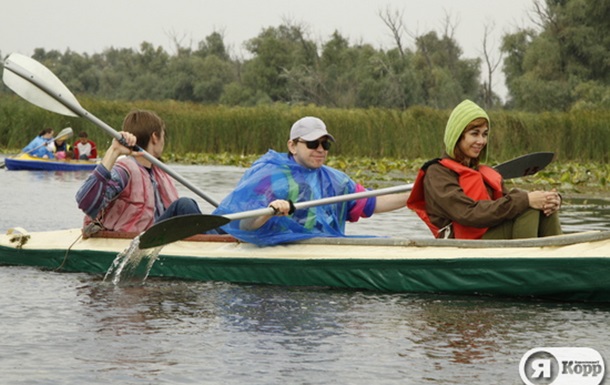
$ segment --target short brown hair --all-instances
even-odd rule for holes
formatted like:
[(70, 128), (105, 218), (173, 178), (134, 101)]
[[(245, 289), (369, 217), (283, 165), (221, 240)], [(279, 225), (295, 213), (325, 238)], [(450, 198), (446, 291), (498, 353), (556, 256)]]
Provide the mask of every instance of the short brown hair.
[(47, 134), (52, 133), (54, 131), (53, 128), (46, 128), (44, 129), (40, 132), (38, 136), (43, 136)]
[(129, 112), (125, 118), (122, 126), (124, 131), (129, 132), (135, 135), (137, 139), (137, 145), (145, 150), (148, 145), (151, 137), (155, 132), (160, 138), (166, 129), (164, 121), (153, 111), (145, 110), (134, 110)]

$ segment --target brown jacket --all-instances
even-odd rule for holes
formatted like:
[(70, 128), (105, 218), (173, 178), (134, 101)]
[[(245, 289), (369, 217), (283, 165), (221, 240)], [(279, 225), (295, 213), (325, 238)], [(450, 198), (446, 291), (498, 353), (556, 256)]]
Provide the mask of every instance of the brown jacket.
[[(503, 222), (514, 218), (528, 209), (529, 203), (527, 192), (515, 189), (509, 191), (503, 186), (503, 197), (496, 200), (484, 200), (476, 201), (466, 195), (459, 184), (457, 173), (435, 162), (428, 167), (424, 180), (426, 210), (432, 223), (439, 228), (443, 228), (453, 221), (466, 226), (482, 228), (496, 226)], [(493, 191), (488, 187), (489, 194), (493, 197)]]

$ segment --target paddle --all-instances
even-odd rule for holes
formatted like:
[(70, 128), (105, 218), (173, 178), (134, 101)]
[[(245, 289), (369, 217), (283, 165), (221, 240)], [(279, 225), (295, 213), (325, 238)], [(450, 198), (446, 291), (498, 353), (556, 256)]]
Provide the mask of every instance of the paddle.
[[(68, 127), (62, 130), (58, 135), (53, 138), (50, 139), (43, 144), (32, 149), (28, 151), (20, 153), (14, 157), (18, 157), (22, 155), (28, 154), (46, 145), (52, 141), (61, 140), (65, 140), (69, 138), (73, 135), (73, 131), (72, 128)], [(5, 166), (5, 161), (1, 161), (3, 162), (0, 162), (0, 168), (4, 168)]]
[[(232, 221), (274, 214), (274, 208), (264, 208), (220, 216), (216, 215), (197, 214), (172, 217), (156, 224), (140, 235), (140, 248), (143, 249), (162, 246), (176, 241), (220, 227)], [(539, 152), (525, 155), (505, 162), (494, 167), (505, 179), (509, 179), (532, 175), (545, 167), (553, 160), (554, 152)], [(324, 198), (310, 201), (300, 202), (294, 204), (296, 210), (377, 196), (410, 191), (414, 184), (408, 184), (381, 189)]]
[(524, 155), (494, 166), (494, 169), (500, 173), (504, 179), (512, 179), (532, 175), (543, 169), (552, 161), (554, 154), (553, 152), (538, 152)]
[[(13, 53), (4, 62), (3, 80), (6, 85), (17, 94), (29, 102), (42, 108), (62, 115), (85, 118), (101, 128), (125, 146), (125, 140), (117, 131), (90, 113), (81, 106), (76, 98), (64, 84), (47, 68), (35, 60), (21, 54)], [(217, 208), (218, 203), (198, 188), (169, 168), (159, 160), (138, 146), (134, 146), (133, 150), (142, 152), (145, 158), (171, 176), (193, 192)]]

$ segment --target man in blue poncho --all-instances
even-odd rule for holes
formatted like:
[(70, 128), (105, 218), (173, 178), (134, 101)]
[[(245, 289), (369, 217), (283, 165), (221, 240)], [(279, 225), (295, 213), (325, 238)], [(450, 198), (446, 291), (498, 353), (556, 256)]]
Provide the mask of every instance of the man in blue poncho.
[(239, 239), (259, 245), (271, 245), (319, 236), (330, 237), (344, 237), (346, 221), (356, 222), (362, 217), (369, 217), (374, 213), (385, 212), (405, 207), (408, 193), (394, 194), (308, 208), (291, 212), (292, 202), (308, 201), (365, 191), (364, 187), (342, 172), (324, 165), (331, 144), (335, 139), (327, 130), (323, 120), (308, 116), (300, 119), (292, 125), (288, 142), (288, 153), (279, 153), (271, 150), (253, 163), (252, 167), (245, 172), (234, 191), (223, 200), (213, 214), (220, 215), (269, 207), (273, 207), (277, 213), (275, 216), (263, 216), (231, 222), (223, 227), (223, 230)]

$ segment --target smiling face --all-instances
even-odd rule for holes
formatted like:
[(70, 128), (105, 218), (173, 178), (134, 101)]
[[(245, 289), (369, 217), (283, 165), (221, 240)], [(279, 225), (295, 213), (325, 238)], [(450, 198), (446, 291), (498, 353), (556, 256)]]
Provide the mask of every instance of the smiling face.
[(320, 142), (316, 149), (312, 149), (308, 148), (307, 143), (300, 139), (288, 141), (288, 147), (291, 154), (293, 155), (296, 162), (305, 167), (311, 169), (316, 169), (322, 167), (324, 164), (328, 154), (328, 150), (324, 150), (322, 142), (327, 141), (329, 137), (324, 137), (316, 139)]
[(462, 134), (462, 135), (456, 147), (456, 155), (459, 153), (465, 159), (460, 159), (460, 162), (466, 165), (470, 165), (473, 159), (478, 159), (481, 153), (487, 144), (489, 132), (487, 121), (484, 119), (478, 119), (469, 124)]

